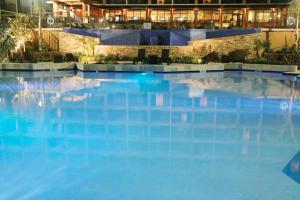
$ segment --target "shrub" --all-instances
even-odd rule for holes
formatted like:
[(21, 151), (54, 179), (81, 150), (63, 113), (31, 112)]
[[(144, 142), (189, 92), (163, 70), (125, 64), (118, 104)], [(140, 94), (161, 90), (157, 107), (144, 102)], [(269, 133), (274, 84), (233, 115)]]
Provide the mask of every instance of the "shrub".
[(175, 57), (173, 62), (176, 63), (177, 63), (192, 64), (193, 62), (193, 57), (188, 56), (185, 56), (181, 57)]
[(117, 62), (119, 59), (117, 56), (113, 55), (109, 55), (104, 58), (104, 62), (107, 64), (117, 64)]
[(218, 53), (214, 51), (212, 52), (211, 52), (204, 57), (203, 60), (208, 63), (211, 62), (220, 62), (221, 59)]
[(33, 57), (35, 62), (53, 62), (53, 59), (55, 55), (61, 55), (57, 52), (49, 51), (45, 51), (43, 52), (32, 52), (32, 57)]
[(238, 49), (236, 50), (235, 50), (231, 52), (230, 52), (226, 55), (222, 55), (221, 58), (221, 62), (225, 63), (232, 62), (245, 62), (246, 58), (248, 54), (248, 51), (243, 49)]
[(98, 61), (96, 56), (79, 56), (79, 61), (85, 63), (97, 62)]
[(222, 55), (221, 58), (221, 62), (223, 63), (227, 63), (231, 62), (230, 57), (227, 55)]
[(133, 59), (133, 57), (127, 56), (120, 56), (119, 59), (121, 61), (132, 61)]
[(193, 56), (192, 59), (193, 57), (192, 63), (195, 64), (201, 64), (203, 62), (201, 58), (198, 56)]
[(255, 58), (257, 59), (247, 60), (247, 63), (256, 64), (267, 64), (282, 65), (286, 63), (279, 61), (274, 61), (268, 60), (264, 58)]

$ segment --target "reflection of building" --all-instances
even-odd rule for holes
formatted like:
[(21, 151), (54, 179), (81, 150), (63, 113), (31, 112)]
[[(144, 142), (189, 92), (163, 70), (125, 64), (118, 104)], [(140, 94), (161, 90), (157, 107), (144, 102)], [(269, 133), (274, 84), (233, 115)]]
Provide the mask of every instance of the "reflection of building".
[(109, 21), (121, 22), (124, 21), (137, 21), (177, 23), (192, 23), (197, 26), (204, 26), (209, 22), (213, 21), (215, 26), (222, 27), (234, 26), (237, 27), (263, 27), (276, 26), (278, 27), (286, 25), (287, 10), (290, 0), (263, 0), (259, 1), (255, 0), (165, 0), (161, 1), (151, 0), (94, 0), (86, 2), (88, 1), (78, 0), (58, 0), (53, 3), (53, 12), (58, 13), (65, 13), (65, 15), (76, 15), (91, 21), (97, 21), (101, 18), (104, 18)]
[[(27, 140), (44, 141), (42, 145), (37, 142), (37, 151), (50, 158), (52, 154), (61, 154), (66, 157), (80, 155), (87, 159), (92, 155), (114, 155), (122, 157), (132, 156), (139, 157), (167, 157), (173, 159), (195, 159), (212, 161), (229, 160), (244, 160), (256, 162), (277, 162), (289, 158), (290, 149), (294, 150), (292, 139), (299, 143), (299, 135), (292, 135), (300, 130), (299, 124), (300, 109), (295, 107), (299, 97), (291, 103), (294, 115), (288, 115), (289, 108), (281, 106), (282, 102), (290, 103), (290, 99), (275, 99), (248, 97), (233, 88), (234, 92), (218, 91), (207, 87), (210, 81), (214, 87), (219, 83), (218, 89), (223, 87), (230, 81), (221, 81), (225, 79), (233, 81), (235, 78), (210, 75), (194, 78), (199, 80), (196, 86), (206, 82), (204, 90), (200, 88), (199, 96), (189, 96), (190, 85), (183, 82), (181, 78), (164, 80), (159, 78), (148, 78), (143, 76), (138, 78), (110, 77), (101, 76), (96, 79), (84, 79), (78, 78), (78, 84), (68, 90), (64, 89), (68, 79), (74, 81), (74, 78), (27, 79), (27, 94), (36, 96), (37, 102), (30, 101), (22, 108), (27, 110), (23, 112), (21, 107), (15, 111), (16, 119), (5, 115), (0, 119), (7, 122), (5, 128), (6, 133), (21, 133), (27, 137), (14, 137), (14, 143), (27, 144)], [(236, 81), (244, 82), (249, 85), (266, 79), (252, 76), (248, 81), (246, 77)], [(3, 142), (0, 146), (4, 156), (6, 152), (10, 150), (10, 144)], [(272, 92), (275, 88), (256, 88), (255, 85), (247, 90), (257, 90), (259, 95), (263, 89)], [(270, 80), (265, 85), (277, 88), (280, 80)], [(22, 156), (33, 153), (32, 148), (21, 150)], [(39, 99), (44, 100), (45, 104), (39, 105)], [(212, 82), (218, 77), (220, 82)], [(16, 106), (10, 103), (6, 105), (12, 107)], [(0, 135), (4, 127), (0, 126)], [(283, 93), (288, 88), (283, 87)], [(20, 87), (21, 92), (26, 87)], [(78, 100), (78, 96), (85, 97)], [(1, 113), (6, 112), (0, 108)], [(33, 147), (36, 143), (30, 143)]]

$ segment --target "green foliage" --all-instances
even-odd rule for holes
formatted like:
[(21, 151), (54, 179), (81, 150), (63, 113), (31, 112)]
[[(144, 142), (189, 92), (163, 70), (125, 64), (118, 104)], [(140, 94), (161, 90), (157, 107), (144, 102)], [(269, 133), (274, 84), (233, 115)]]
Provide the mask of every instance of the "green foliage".
[(245, 62), (246, 58), (248, 54), (248, 50), (242, 49), (238, 49), (236, 50), (235, 50), (231, 52), (230, 52), (226, 55), (222, 55), (221, 57), (221, 61), (222, 63), (237, 62)]
[(94, 56), (94, 48), (96, 44), (97, 46), (98, 42), (95, 41), (94, 38), (92, 38), (84, 36), (80, 36), (78, 40), (77, 46), (78, 48), (82, 48), (83, 50), (83, 52), (82, 52), (84, 56)]
[(54, 55), (55, 56), (60, 55), (60, 53), (51, 51), (45, 51), (41, 52), (35, 52), (31, 53), (33, 54), (34, 61), (37, 62), (53, 62)]
[(173, 61), (175, 63), (179, 63), (192, 64), (193, 62), (193, 58), (189, 56), (184, 56), (182, 57), (175, 57)]
[(201, 59), (197, 56), (184, 56), (180, 57), (175, 57), (173, 60), (174, 63), (178, 63), (189, 64), (197, 64), (201, 63)]
[(36, 25), (30, 16), (22, 14), (17, 14), (15, 18), (11, 18), (9, 21), (9, 32), (12, 38), (14, 38), (17, 43), (17, 45), (23, 46), (25, 52), (25, 43), (33, 40), (33, 36), (35, 25)]
[(119, 56), (118, 59), (120, 61), (131, 61), (135, 58), (128, 56)]
[(300, 7), (300, 1), (298, 0), (292, 0), (290, 5), (289, 10), (290, 12), (295, 13), (298, 11), (299, 11)]
[(268, 64), (281, 65), (286, 64), (286, 63), (279, 61), (270, 60), (263, 58), (255, 58), (257, 59), (247, 60), (247, 63), (256, 64)]
[(207, 63), (211, 62), (215, 62), (217, 63), (221, 61), (221, 59), (218, 53), (214, 51), (212, 52), (211, 52), (204, 57), (203, 60)]
[(255, 45), (254, 49), (256, 52), (256, 57), (258, 58), (262, 57), (260, 55), (261, 51), (263, 51), (263, 54), (271, 52), (271, 45), (270, 40), (267, 40), (263, 41), (259, 39), (255, 39), (257, 40), (254, 40), (254, 45)]
[(10, 50), (12, 50), (13, 49), (15, 45), (15, 41), (9, 34), (9, 33), (7, 29), (0, 29), (0, 62), (1, 62), (6, 58), (8, 57)]
[(103, 55), (100, 55), (96, 56), (79, 56), (79, 62), (88, 63), (99, 63), (99, 64), (104, 62), (104, 60), (105, 56)]
[(117, 64), (118, 58), (117, 56), (113, 55), (109, 55), (104, 58), (104, 62), (107, 64)]

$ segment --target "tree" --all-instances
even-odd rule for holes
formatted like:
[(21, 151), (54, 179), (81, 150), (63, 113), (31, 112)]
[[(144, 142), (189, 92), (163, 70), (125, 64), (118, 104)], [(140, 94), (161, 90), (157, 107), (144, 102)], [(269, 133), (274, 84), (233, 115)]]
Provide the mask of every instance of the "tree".
[(299, 21), (300, 15), (299, 17), (300, 13), (299, 14), (300, 10), (300, 0), (292, 0), (290, 5), (289, 10), (290, 12), (295, 14), (296, 16), (296, 35), (295, 46), (297, 51), (300, 49), (298, 49), (299, 47)]
[(80, 48), (81, 46), (83, 50), (83, 54), (86, 56), (94, 56), (94, 48), (96, 44), (97, 46), (98, 42), (93, 38), (83, 36), (79, 36), (81, 37), (78, 40), (79, 43), (78, 44)]
[(16, 17), (9, 20), (9, 31), (11, 36), (16, 42), (17, 48), (22, 47), (24, 47), (23, 48), (24, 53), (26, 49), (26, 45), (25, 47), (26, 42), (31, 41), (33, 40), (35, 24), (31, 17), (27, 15), (21, 14), (16, 14)]
[(2, 28), (0, 30), (0, 62), (1, 62), (10, 55), (10, 50), (14, 48), (15, 46), (15, 41), (9, 34), (9, 33), (8, 29)]
[(260, 58), (261, 52), (262, 51), (264, 52), (261, 54), (265, 55), (263, 54), (268, 53), (271, 51), (271, 44), (269, 40), (268, 39), (263, 41), (259, 39), (256, 39), (254, 42), (254, 47), (255, 45), (254, 49), (256, 52), (257, 59), (258, 58)]

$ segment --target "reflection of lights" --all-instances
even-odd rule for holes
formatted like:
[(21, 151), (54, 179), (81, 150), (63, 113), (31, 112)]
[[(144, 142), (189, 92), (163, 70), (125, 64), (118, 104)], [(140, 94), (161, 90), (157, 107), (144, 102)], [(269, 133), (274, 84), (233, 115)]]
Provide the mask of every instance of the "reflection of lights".
[(163, 106), (164, 102), (164, 99), (163, 94), (156, 94), (156, 105), (159, 106)]
[(298, 173), (300, 169), (300, 166), (298, 165), (300, 165), (298, 160), (294, 160), (292, 161), (290, 167), (291, 165), (291, 171), (294, 173)]
[(64, 101), (75, 102), (79, 102), (84, 100), (92, 96), (91, 94), (86, 94), (82, 95), (76, 95), (68, 96), (63, 98)]
[(187, 117), (188, 119), (187, 114), (188, 113), (182, 113), (181, 118), (182, 123), (186, 123), (187, 121)]
[(1, 99), (0, 97), (0, 104), (5, 104), (5, 100), (3, 96)]
[(250, 132), (248, 130), (244, 130), (243, 133), (243, 140), (250, 140)]
[(41, 101), (39, 101), (38, 104), (39, 107), (43, 107), (43, 102)]
[(207, 107), (208, 103), (207, 97), (205, 96), (201, 96), (200, 99), (200, 106), (204, 108)]
[(280, 104), (280, 108), (283, 110), (284, 110), (288, 109), (289, 105), (288, 103), (284, 101), (285, 102), (281, 102)]

